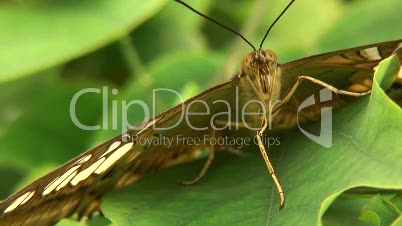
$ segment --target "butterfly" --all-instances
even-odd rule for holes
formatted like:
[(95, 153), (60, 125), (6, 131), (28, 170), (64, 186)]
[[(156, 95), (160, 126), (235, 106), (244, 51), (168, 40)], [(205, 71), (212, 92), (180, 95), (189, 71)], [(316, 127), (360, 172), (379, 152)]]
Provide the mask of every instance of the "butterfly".
[[(229, 81), (211, 88), (192, 98), (167, 110), (132, 129), (105, 142), (76, 157), (48, 174), (30, 184), (0, 203), (0, 225), (50, 225), (75, 213), (81, 218), (99, 211), (102, 197), (112, 190), (134, 182), (149, 173), (170, 165), (194, 159), (202, 149), (210, 149), (207, 161), (197, 177), (182, 183), (192, 184), (198, 181), (205, 173), (212, 162), (216, 151), (228, 150), (229, 145), (209, 145), (205, 144), (193, 145), (177, 142), (172, 145), (154, 145), (148, 146), (139, 142), (142, 139), (157, 139), (161, 137), (171, 138), (180, 135), (187, 135), (193, 138), (236, 136), (237, 137), (255, 137), (264, 160), (276, 186), (280, 197), (280, 208), (285, 204), (284, 193), (266, 152), (260, 137), (271, 121), (274, 126), (289, 128), (295, 125), (294, 117), (298, 104), (311, 94), (317, 94), (322, 87), (328, 88), (340, 96), (331, 105), (341, 105), (356, 97), (370, 94), (371, 82), (375, 68), (380, 61), (396, 53), (402, 63), (402, 39), (392, 41), (379, 43), (312, 56), (284, 64), (279, 64), (276, 56), (271, 50), (254, 50), (243, 59), (241, 69)], [(238, 113), (236, 109), (227, 107), (238, 105), (255, 114), (247, 114), (242, 121), (230, 120), (229, 115)], [(195, 113), (205, 112), (205, 104), (212, 106), (210, 114), (188, 114), (188, 121), (182, 120), (183, 112), (188, 109)], [(308, 118), (317, 118), (319, 106), (302, 113)], [(280, 101), (272, 110), (268, 105), (269, 101)], [(254, 100), (259, 100), (262, 104), (247, 104)], [(235, 131), (227, 128), (232, 125), (238, 127)], [(233, 98), (237, 94), (241, 96), (240, 101)], [(173, 128), (164, 131), (157, 128)], [(204, 130), (193, 130), (199, 128), (208, 127)], [(228, 105), (220, 101), (225, 100)]]

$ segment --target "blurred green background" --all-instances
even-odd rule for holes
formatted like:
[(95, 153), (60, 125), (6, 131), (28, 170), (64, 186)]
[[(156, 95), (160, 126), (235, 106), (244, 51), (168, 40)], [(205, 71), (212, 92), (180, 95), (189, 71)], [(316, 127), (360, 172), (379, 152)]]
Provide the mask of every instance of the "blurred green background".
[[(236, 36), (198, 16), (171, 0), (114, 0), (60, 1), (38, 0), (0, 1), (0, 174), (0, 200), (5, 198), (17, 189), (93, 146), (121, 132), (121, 128), (110, 129), (112, 122), (109, 118), (109, 130), (85, 131), (74, 126), (69, 114), (70, 101), (75, 93), (84, 88), (101, 88), (108, 85), (110, 101), (139, 99), (147, 102), (152, 101), (152, 88), (172, 88), (179, 91), (186, 97), (190, 97), (212, 86), (228, 80), (239, 69), (242, 58), (252, 49)], [(324, 211), (317, 202), (311, 207), (309, 203), (277, 213), (275, 192), (266, 194), (271, 182), (258, 155), (242, 159), (231, 154), (225, 154), (216, 161), (224, 165), (246, 162), (226, 171), (235, 172), (230, 178), (233, 194), (238, 197), (248, 197), (235, 204), (225, 195), (232, 190), (217, 191), (215, 201), (195, 198), (214, 193), (215, 186), (226, 186), (213, 184), (206, 187), (177, 188), (177, 181), (164, 181), (168, 174), (179, 181), (191, 177), (202, 166), (202, 161), (193, 166), (180, 166), (140, 182), (135, 188), (140, 193), (152, 190), (151, 195), (141, 200), (149, 207), (139, 211), (133, 207), (138, 225), (163, 225), (166, 218), (170, 224), (197, 225), (204, 223), (263, 224), (270, 221), (274, 225), (284, 225), (288, 222), (298, 222), (302, 225), (318, 224)], [(275, 52), (282, 63), (314, 54), (402, 38), (402, 2), (398, 0), (377, 1), (373, 0), (328, 0), (324, 1), (298, 0), (279, 22), (265, 42), (264, 47)], [(257, 46), (267, 28), (288, 2), (267, 0), (243, 1), (224, 0), (218, 1), (202, 0), (186, 0), (191, 6), (239, 31)], [(324, 221), (324, 225), (373, 225), (356, 218), (369, 199), (355, 201), (347, 200), (339, 205), (344, 207), (333, 210)], [(76, 108), (78, 117), (82, 123), (92, 125), (104, 123), (101, 94), (89, 94), (81, 97)], [(163, 192), (183, 189), (186, 194), (175, 199), (177, 203), (184, 203), (190, 211), (182, 210), (174, 205), (159, 208), (148, 204), (173, 194)], [(239, 178), (246, 179), (249, 164), (256, 165), (255, 161), (260, 161), (257, 171), (262, 173), (256, 184), (238, 186)], [(157, 113), (178, 102), (174, 97), (159, 97)], [(401, 111), (395, 108), (390, 112), (398, 116), (384, 115), (386, 121), (394, 122), (400, 127)], [(131, 108), (128, 119), (132, 125), (143, 120), (143, 116)], [(203, 214), (194, 202), (212, 208), (223, 207), (218, 210)], [(357, 213), (347, 222), (339, 222), (352, 206)], [(356, 185), (346, 181), (347, 186), (338, 186), (339, 193)], [(263, 189), (261, 195), (249, 196), (249, 192)], [(121, 221), (107, 215), (115, 224), (124, 225)], [(119, 90), (118, 96), (110, 94), (112, 87)], [(396, 128), (392, 135), (399, 138), (401, 134)], [(293, 185), (289, 181), (284, 190), (291, 190)], [(387, 184), (383, 188), (395, 188), (396, 184)], [(261, 216), (253, 221), (247, 218), (254, 215)], [(266, 200), (270, 196), (275, 197), (271, 204)], [(279, 170), (284, 169), (288, 163), (282, 163)], [(393, 147), (401, 153), (397, 142)], [(359, 186), (372, 185), (363, 181)], [(294, 194), (306, 195), (302, 190)], [(274, 161), (283, 157), (274, 155)], [(159, 189), (151, 190), (156, 183)], [(64, 221), (66, 225), (77, 223)], [(394, 170), (402, 169), (396, 164)], [(168, 186), (167, 190), (163, 191), (162, 186)], [(378, 197), (370, 195), (369, 200)], [(210, 221), (200, 220), (202, 216)], [(325, 191), (321, 196), (328, 197)], [(311, 189), (310, 194), (318, 192)], [(113, 113), (109, 107), (109, 116)], [(290, 144), (284, 148), (293, 148)]]

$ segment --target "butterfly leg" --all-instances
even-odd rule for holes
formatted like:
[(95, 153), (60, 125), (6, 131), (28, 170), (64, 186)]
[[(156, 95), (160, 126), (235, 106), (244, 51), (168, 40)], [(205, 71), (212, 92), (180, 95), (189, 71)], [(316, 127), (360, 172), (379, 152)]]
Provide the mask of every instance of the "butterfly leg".
[[(280, 202), (279, 209), (283, 208), (285, 204), (285, 195), (281, 185), (275, 173), (275, 171), (269, 159), (263, 143), (261, 137), (263, 133), (267, 127), (267, 119), (266, 115), (262, 115), (262, 126), (260, 130), (256, 132), (256, 137), (260, 152), (266, 164), (268, 170), (278, 191), (280, 199)], [(264, 100), (251, 80), (248, 78), (249, 83), (262, 103), (264, 103)]]
[(278, 179), (275, 173), (275, 171), (270, 161), (266, 152), (265, 147), (262, 141), (261, 137), (263, 133), (267, 126), (267, 122), (265, 117), (264, 116), (263, 122), (263, 126), (261, 130), (256, 132), (256, 137), (260, 152), (266, 164), (267, 168), (269, 172), (278, 191), (280, 199), (280, 204), (279, 209), (281, 209), (284, 207), (285, 203), (285, 197), (284, 192)]
[[(209, 153), (208, 158), (205, 163), (202, 169), (198, 175), (194, 179), (187, 181), (182, 181), (181, 183), (184, 185), (191, 185), (196, 183), (205, 175), (211, 164), (214, 158), (215, 149), (213, 145), (211, 145), (209, 149)], [(215, 132), (213, 129), (213, 136), (215, 136)]]
[(307, 80), (311, 82), (326, 88), (337, 94), (356, 97), (365, 96), (371, 94), (371, 89), (370, 91), (358, 93), (359, 92), (352, 92), (338, 89), (332, 86), (317, 79), (307, 76), (298, 76), (295, 82), (285, 95), (280, 102), (275, 108), (272, 113), (273, 114), (274, 114), (290, 100), (297, 88), (303, 80)]

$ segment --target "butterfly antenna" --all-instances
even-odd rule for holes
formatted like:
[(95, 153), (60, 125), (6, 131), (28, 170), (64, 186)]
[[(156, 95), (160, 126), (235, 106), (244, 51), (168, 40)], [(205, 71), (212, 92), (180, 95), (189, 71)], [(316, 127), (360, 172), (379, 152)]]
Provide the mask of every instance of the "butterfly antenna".
[(205, 15), (193, 8), (184, 2), (180, 0), (173, 0), (181, 4), (195, 13), (208, 20), (218, 25), (235, 34), (242, 38), (243, 40), (253, 48), (253, 50), (257, 50), (256, 49), (243, 35), (227, 26)]
[(262, 48), (262, 46), (264, 42), (270, 31), (277, 22), (288, 9), (291, 6), (295, 0), (292, 0), (280, 14), (270, 26), (267, 31), (265, 35), (260, 44), (259, 49), (260, 51)]

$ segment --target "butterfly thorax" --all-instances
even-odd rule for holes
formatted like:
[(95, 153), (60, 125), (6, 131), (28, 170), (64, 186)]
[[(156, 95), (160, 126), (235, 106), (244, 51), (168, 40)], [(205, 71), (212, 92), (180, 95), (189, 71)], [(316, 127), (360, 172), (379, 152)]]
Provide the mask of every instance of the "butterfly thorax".
[(276, 55), (270, 50), (258, 50), (250, 53), (243, 59), (241, 72), (241, 76), (246, 76), (250, 78), (254, 84), (258, 91), (266, 101), (271, 99), (275, 89), (275, 79), (277, 72), (278, 68), (278, 64)]

